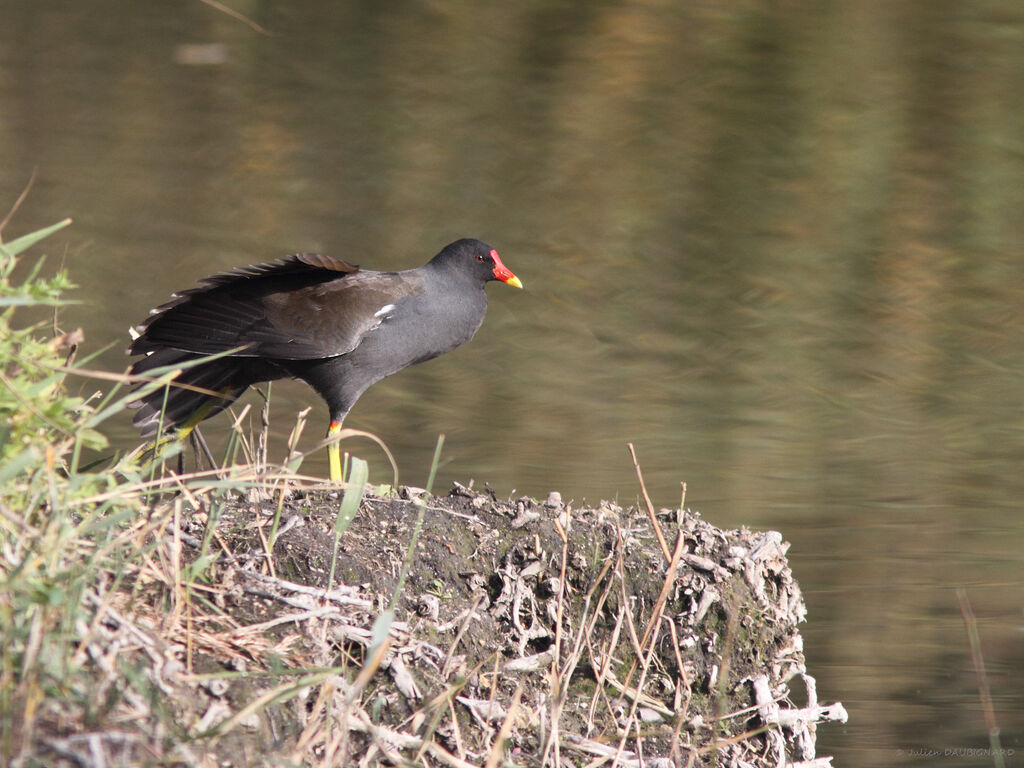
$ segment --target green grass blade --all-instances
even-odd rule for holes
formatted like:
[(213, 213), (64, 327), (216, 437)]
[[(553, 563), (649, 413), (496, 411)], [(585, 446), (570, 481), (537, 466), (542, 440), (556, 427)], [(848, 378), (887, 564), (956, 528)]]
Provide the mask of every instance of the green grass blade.
[(404, 584), (415, 557), (416, 548), (422, 528), (426, 507), (426, 498), (430, 495), (440, 461), (441, 454), (445, 439), (445, 434), (439, 434), (430, 470), (425, 494), (421, 497), (417, 498), (415, 502), (418, 511), (411, 538), (402, 566), (398, 582), (393, 593), (389, 609), (393, 610), (397, 603), (398, 598), (404, 588)]
[(368, 463), (364, 460), (353, 456), (349, 467), (348, 482), (335, 522), (335, 532), (340, 535), (347, 529), (357, 513), (363, 497), (368, 477)]
[(8, 257), (12, 257), (24, 251), (33, 245), (51, 234), (71, 224), (72, 220), (68, 218), (55, 224), (25, 235), (14, 240), (6, 244), (0, 244), (0, 253)]
[(41, 452), (33, 447), (30, 447), (11, 459), (5, 461), (0, 467), (0, 485), (4, 485), (29, 467), (38, 464), (41, 458)]
[(375, 620), (372, 628), (371, 639), (367, 655), (367, 658), (372, 658), (377, 649), (387, 639), (389, 632), (394, 620), (394, 611), (390, 608), (382, 612)]

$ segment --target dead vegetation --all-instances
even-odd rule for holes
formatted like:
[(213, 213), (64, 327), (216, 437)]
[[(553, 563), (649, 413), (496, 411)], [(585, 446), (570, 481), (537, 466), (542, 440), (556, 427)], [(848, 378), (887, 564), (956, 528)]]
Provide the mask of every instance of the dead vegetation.
[[(777, 532), (720, 531), (693, 513), (664, 510), (659, 514), (608, 504), (574, 510), (553, 493), (543, 504), (527, 498), (507, 502), (457, 486), (443, 498), (406, 488), (397, 496), (365, 495), (359, 514), (334, 546), (339, 492), (298, 489), (270, 496), (254, 491), (220, 500), (187, 492), (133, 523), (132, 534), (144, 556), (99, 580), (82, 596), (92, 618), (79, 626), (76, 660), (94, 679), (87, 706), (66, 707), (59, 697), (45, 697), (35, 711), (19, 765), (372, 766), (699, 766), (826, 765), (814, 752), (816, 723), (846, 717), (841, 705), (821, 706), (805, 667), (798, 627), (805, 605), (785, 559), (787, 546)], [(416, 521), (422, 515), (418, 544), (390, 623), (378, 621), (394, 597)]]

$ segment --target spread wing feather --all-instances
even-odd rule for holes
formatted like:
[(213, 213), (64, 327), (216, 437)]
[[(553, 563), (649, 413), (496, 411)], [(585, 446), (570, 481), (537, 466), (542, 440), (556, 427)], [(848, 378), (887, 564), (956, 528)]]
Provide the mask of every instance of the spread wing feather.
[(374, 314), (385, 304), (394, 303), (418, 291), (417, 281), (406, 273), (362, 271), (343, 261), (315, 254), (297, 254), (274, 262), (239, 268), (203, 279), (200, 287), (174, 294), (170, 301), (156, 308), (138, 329), (141, 334), (130, 347), (132, 355), (168, 348), (199, 354), (212, 354), (243, 346), (238, 356), (299, 360), (332, 357), (350, 352), (382, 320)]

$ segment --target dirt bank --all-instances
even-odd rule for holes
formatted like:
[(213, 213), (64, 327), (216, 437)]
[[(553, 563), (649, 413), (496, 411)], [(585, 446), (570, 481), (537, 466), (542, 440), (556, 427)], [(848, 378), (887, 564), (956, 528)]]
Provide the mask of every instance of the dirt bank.
[[(213, 502), (181, 497), (154, 535), (153, 566), (91, 597), (104, 609), (91, 639), (98, 669), (109, 668), (112, 687), (127, 668), (150, 681), (151, 699), (121, 702), (97, 722), (91, 743), (53, 729), (48, 748), (67, 764), (89, 765), (90, 750), (101, 749), (114, 765), (120, 753), (134, 764), (245, 766), (267, 764), (481, 766), (488, 765), (767, 766), (815, 761), (815, 723), (845, 717), (841, 705), (821, 707), (805, 665), (798, 624), (806, 616), (802, 596), (785, 559), (788, 546), (778, 533), (718, 529), (690, 511), (663, 510), (655, 515), (660, 537), (647, 510), (603, 503), (595, 508), (567, 508), (559, 498), (503, 500), (456, 486), (448, 495), (428, 497), (412, 488), (387, 497), (367, 494), (352, 525), (336, 539), (333, 531), (341, 494), (321, 491)], [(391, 604), (405, 563), (409, 570), (383, 644), (373, 638), (374, 622)], [(168, 709), (173, 711), (174, 733), (159, 725)], [(410, 559), (407, 551), (420, 518), (418, 542)]]

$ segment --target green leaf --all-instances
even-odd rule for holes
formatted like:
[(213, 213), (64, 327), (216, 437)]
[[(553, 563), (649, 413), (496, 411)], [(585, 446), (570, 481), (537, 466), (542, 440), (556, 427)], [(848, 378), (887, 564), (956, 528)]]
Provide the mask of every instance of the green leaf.
[(305, 457), (303, 454), (297, 452), (285, 462), (285, 467), (289, 473), (298, 473)]
[(349, 469), (347, 486), (341, 502), (335, 524), (335, 533), (340, 534), (346, 530), (357, 513), (364, 494), (368, 476), (368, 465), (366, 461), (353, 456)]
[(80, 303), (76, 301), (72, 301), (56, 298), (38, 298), (30, 296), (12, 296), (0, 298), (0, 306), (61, 306)]
[(62, 221), (50, 226), (25, 235), (6, 244), (0, 244), (0, 252), (9, 257), (15, 256), (51, 234), (71, 224), (72, 220), (68, 218)]
[(201, 556), (183, 569), (183, 576), (186, 581), (191, 581), (196, 580), (201, 577), (206, 570), (217, 560), (217, 556), (213, 554), (207, 554)]
[(35, 446), (31, 446), (16, 456), (4, 462), (0, 467), (0, 487), (24, 471), (29, 467), (39, 462), (42, 458), (42, 454)]

